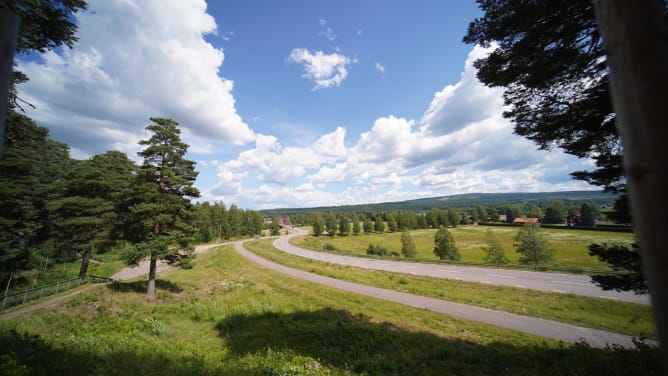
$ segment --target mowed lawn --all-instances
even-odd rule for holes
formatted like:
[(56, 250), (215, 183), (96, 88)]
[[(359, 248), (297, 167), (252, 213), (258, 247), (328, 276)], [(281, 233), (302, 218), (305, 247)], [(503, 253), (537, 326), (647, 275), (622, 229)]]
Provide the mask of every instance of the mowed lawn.
[[(550, 266), (558, 267), (609, 270), (610, 266), (589, 255), (587, 245), (594, 243), (614, 243), (631, 244), (634, 240), (634, 233), (627, 233), (587, 230), (565, 229), (540, 229), (546, 234), (549, 244), (555, 251), (555, 260)], [(519, 228), (512, 227), (471, 225), (448, 228), (455, 240), (464, 262), (483, 263), (485, 254), (484, 249), (487, 239), (486, 230), (491, 230), (500, 242), (511, 264), (518, 264), (520, 255), (516, 251), (513, 242)], [(334, 246), (338, 252), (356, 255), (366, 255), (366, 250), (369, 244), (385, 246), (389, 252), (393, 251), (399, 253), (401, 249), (400, 232), (392, 233), (351, 235), (330, 237), (326, 236), (315, 237), (308, 236), (292, 240), (294, 244), (316, 250), (323, 250), (326, 244)], [(409, 231), (417, 247), (417, 259), (439, 260), (433, 252), (435, 229)]]

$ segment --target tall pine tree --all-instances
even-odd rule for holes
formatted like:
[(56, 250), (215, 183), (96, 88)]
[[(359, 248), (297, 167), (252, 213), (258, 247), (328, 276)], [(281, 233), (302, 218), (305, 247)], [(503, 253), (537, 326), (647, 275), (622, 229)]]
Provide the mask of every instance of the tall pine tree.
[(157, 264), (159, 259), (184, 267), (189, 267), (194, 251), (192, 244), (193, 229), (189, 224), (191, 213), (191, 199), (199, 197), (199, 191), (193, 186), (197, 173), (194, 168), (195, 162), (184, 158), (189, 145), (181, 141), (178, 123), (171, 119), (159, 118), (151, 118), (152, 123), (145, 128), (152, 133), (151, 138), (138, 142), (146, 148), (137, 154), (145, 159), (138, 173), (138, 178), (136, 203), (131, 207), (134, 225), (133, 233), (136, 243), (131, 252), (126, 253), (128, 263), (135, 264), (148, 257), (150, 261), (147, 295), (154, 296)]

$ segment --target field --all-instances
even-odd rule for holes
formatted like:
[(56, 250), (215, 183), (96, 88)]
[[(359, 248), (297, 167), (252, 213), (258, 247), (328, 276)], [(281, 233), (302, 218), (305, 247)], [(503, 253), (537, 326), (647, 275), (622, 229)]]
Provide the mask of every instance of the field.
[(148, 300), (144, 295), (145, 281), (108, 284), (89, 289), (57, 306), (19, 318), (0, 321), (2, 374), (118, 374), (170, 375), (183, 374), (257, 375), (448, 374), (660, 374), (658, 354), (654, 349), (624, 350), (619, 348), (593, 349), (583, 344), (566, 344), (517, 332), (312, 285), (257, 267), (234, 253), (230, 246), (199, 256), (195, 268), (160, 275), (156, 300)]
[[(631, 244), (634, 240), (634, 234), (626, 233), (565, 229), (541, 229), (546, 235), (550, 245), (555, 251), (555, 262), (549, 266), (565, 268), (609, 270), (610, 265), (600, 262), (597, 258), (589, 256), (587, 246), (593, 243), (614, 243)], [(483, 248), (486, 244), (486, 231), (490, 228), (500, 242), (511, 264), (517, 264), (520, 256), (514, 249), (513, 240), (519, 228), (512, 227), (488, 226), (471, 226), (458, 226), (449, 229), (455, 240), (462, 257), (461, 262), (482, 263), (485, 255)], [(399, 253), (401, 249), (400, 232), (379, 234), (367, 234), (329, 237), (325, 236), (316, 237), (308, 236), (292, 240), (294, 244), (316, 250), (323, 250), (326, 244), (333, 245), (338, 252), (356, 255), (366, 255), (366, 250), (369, 244), (381, 245), (392, 251)], [(417, 247), (417, 259), (422, 259), (435, 261), (439, 259), (433, 254), (435, 229), (409, 231)]]
[(608, 299), (588, 297), (562, 293), (542, 292), (526, 289), (444, 279), (381, 271), (375, 271), (317, 261), (295, 256), (276, 250), (272, 245), (272, 239), (246, 243), (246, 248), (262, 257), (287, 266), (330, 277), (393, 290), (468, 304), (530, 316), (537, 317), (644, 338), (655, 338), (655, 325), (650, 306), (640, 304), (621, 302)]

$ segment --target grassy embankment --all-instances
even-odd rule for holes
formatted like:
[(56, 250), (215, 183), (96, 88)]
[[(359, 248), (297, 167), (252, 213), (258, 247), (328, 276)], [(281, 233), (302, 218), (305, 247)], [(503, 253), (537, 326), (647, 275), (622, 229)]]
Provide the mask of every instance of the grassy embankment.
[(420, 276), (382, 271), (376, 271), (316, 261), (291, 255), (275, 250), (271, 244), (273, 240), (264, 240), (246, 243), (246, 248), (263, 257), (278, 263), (295, 268), (330, 277), (434, 298), (463, 303), (530, 316), (554, 320), (638, 337), (655, 338), (655, 327), (650, 306), (616, 301), (608, 299), (588, 297), (570, 294), (543, 292), (526, 289)]
[[(587, 246), (593, 243), (614, 243), (631, 244), (634, 240), (634, 234), (585, 230), (553, 229), (541, 229), (546, 235), (550, 245), (555, 251), (555, 261), (550, 266), (569, 268), (576, 268), (610, 270), (610, 265), (600, 262), (597, 258), (589, 256)], [(511, 264), (517, 264), (520, 256), (515, 250), (513, 243), (518, 227), (474, 226), (458, 226), (449, 229), (455, 240), (464, 262), (480, 263), (484, 262), (487, 229), (491, 229), (501, 244)], [(353, 235), (349, 236), (319, 237), (308, 236), (292, 240), (294, 244), (307, 248), (318, 250), (322, 250), (326, 243), (332, 245), (340, 252), (356, 255), (366, 255), (366, 250), (369, 244), (381, 245), (392, 251), (399, 253), (401, 249), (400, 232), (393, 233)], [(433, 254), (435, 229), (414, 230), (410, 233), (416, 245), (417, 253), (416, 258), (435, 261), (439, 259)]]
[(32, 313), (28, 316), (0, 322), (0, 356), (5, 374), (119, 374), (163, 375), (168, 374), (276, 375), (387, 374), (614, 374), (660, 374), (657, 350), (592, 349), (585, 345), (569, 345), (517, 332), (342, 292), (296, 280), (261, 268), (236, 255), (229, 246), (201, 256), (193, 269), (160, 275), (156, 300), (147, 300), (144, 294), (145, 282), (114, 283), (88, 290), (58, 306)]

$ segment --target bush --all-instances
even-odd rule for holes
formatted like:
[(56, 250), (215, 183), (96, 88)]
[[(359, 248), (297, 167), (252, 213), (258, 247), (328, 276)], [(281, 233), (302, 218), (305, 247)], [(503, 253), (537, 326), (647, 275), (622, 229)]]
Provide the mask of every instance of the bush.
[(387, 248), (382, 246), (378, 245), (369, 244), (368, 248), (367, 249), (367, 254), (370, 255), (387, 256), (388, 252)]
[(323, 247), (323, 250), (330, 251), (336, 251), (337, 249), (334, 245), (330, 243), (325, 243)]

